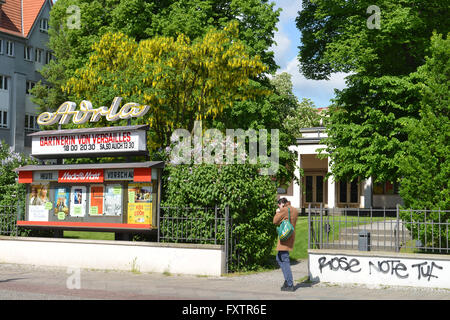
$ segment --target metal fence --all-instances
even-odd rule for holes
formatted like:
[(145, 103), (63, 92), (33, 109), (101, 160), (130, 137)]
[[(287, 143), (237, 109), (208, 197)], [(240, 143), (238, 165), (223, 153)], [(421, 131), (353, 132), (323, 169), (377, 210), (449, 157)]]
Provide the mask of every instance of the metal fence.
[(158, 226), (158, 242), (183, 243), (214, 244), (224, 246), (226, 260), (225, 265), (225, 272), (234, 271), (238, 270), (240, 264), (239, 253), (236, 249), (237, 238), (233, 234), (233, 220), (230, 215), (229, 210), (229, 206), (223, 209), (216, 207), (204, 207), (198, 208), (182, 207), (160, 207)]
[(17, 228), (17, 219), (19, 210), (19, 206), (13, 205), (0, 205), (0, 235), (15, 236), (17, 236), (18, 229)]
[(450, 211), (434, 210), (410, 210), (397, 208), (393, 209), (329, 208), (313, 208), (309, 206), (308, 211), (308, 223), (309, 227), (308, 248), (313, 249), (326, 249), (373, 250), (418, 253), (450, 253), (449, 241), (450, 233)]

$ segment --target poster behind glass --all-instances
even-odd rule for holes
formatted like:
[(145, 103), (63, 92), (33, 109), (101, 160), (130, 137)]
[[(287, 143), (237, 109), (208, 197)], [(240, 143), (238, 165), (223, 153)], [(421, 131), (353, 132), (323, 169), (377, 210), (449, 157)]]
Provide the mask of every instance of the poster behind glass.
[(84, 186), (73, 186), (71, 189), (70, 215), (70, 216), (75, 217), (84, 217), (86, 214), (86, 206), (87, 200), (86, 187)]
[(68, 187), (56, 187), (54, 191), (55, 197), (54, 196), (55, 201), (54, 202), (54, 209), (53, 211), (58, 220), (65, 220), (69, 213), (70, 190), (70, 188)]
[(49, 212), (52, 208), (52, 204), (48, 196), (49, 192), (49, 183), (35, 183), (30, 185), (30, 191), (28, 199), (28, 221), (49, 221)]
[(140, 183), (142, 184), (128, 184), (128, 224), (151, 224), (152, 210), (152, 184)]
[(90, 198), (89, 215), (94, 216), (103, 215), (104, 201), (104, 186), (102, 185), (92, 185), (90, 188)]
[(122, 211), (122, 186), (118, 184), (113, 184), (115, 185), (107, 185), (106, 187), (106, 191), (104, 195), (104, 214), (110, 216), (117, 216), (121, 215)]

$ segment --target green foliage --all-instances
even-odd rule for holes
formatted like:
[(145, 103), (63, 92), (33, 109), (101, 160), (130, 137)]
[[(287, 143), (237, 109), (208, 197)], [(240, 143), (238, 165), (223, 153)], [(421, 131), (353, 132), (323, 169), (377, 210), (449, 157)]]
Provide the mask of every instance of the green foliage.
[[(450, 22), (448, 18), (448, 4), (444, 1), (436, 1), (420, 0), (416, 1), (402, 0), (383, 0), (375, 2), (368, 0), (355, 1), (335, 0), (302, 0), (302, 10), (296, 20), (297, 26), (302, 34), (299, 56), (302, 72), (307, 78), (318, 79), (327, 79), (333, 72), (348, 72), (360, 75), (369, 75), (375, 77), (405, 75), (415, 71), (417, 67), (423, 64), (425, 56), (430, 44), (430, 38), (433, 31), (446, 34), (450, 28)], [(372, 4), (379, 7), (381, 16), (379, 29), (368, 29), (367, 22), (371, 15), (367, 10)]]
[[(138, 42), (142, 40), (159, 36), (176, 37), (182, 33), (192, 40), (202, 37), (212, 27), (222, 30), (230, 21), (238, 21), (240, 31), (240, 38), (250, 49), (249, 54), (253, 56), (258, 55), (262, 58), (263, 63), (269, 66), (270, 71), (274, 71), (276, 66), (272, 52), (268, 50), (274, 42), (273, 38), (275, 26), (278, 21), (279, 11), (273, 11), (274, 4), (270, 4), (265, 0), (242, 0), (238, 1), (222, 0), (191, 0), (177, 1), (173, 0), (159, 1), (135, 0), (58, 0), (54, 4), (50, 13), (49, 46), (56, 59), (42, 69), (41, 73), (46, 81), (45, 85), (41, 83), (37, 84), (32, 91), (34, 102), (39, 105), (42, 111), (53, 111), (63, 102), (69, 100), (67, 94), (61, 88), (69, 79), (75, 75), (75, 71), (87, 63), (90, 54), (93, 50), (92, 45), (100, 40), (103, 35), (108, 32), (121, 32)], [(71, 18), (67, 8), (73, 5), (80, 7), (80, 28), (69, 28), (67, 21)]]
[(245, 44), (237, 38), (239, 33), (236, 22), (232, 22), (222, 30), (211, 29), (202, 37), (192, 42), (185, 36), (181, 34), (177, 38), (157, 36), (151, 39), (143, 40), (138, 43), (121, 33), (107, 33), (93, 45), (94, 50), (85, 66), (76, 70), (76, 76), (70, 78), (65, 87), (72, 101), (86, 99), (97, 105), (108, 105), (118, 94), (128, 102), (134, 101), (151, 107), (144, 117), (138, 119), (148, 124), (151, 136), (149, 150), (168, 146), (171, 133), (178, 128), (192, 129), (196, 119), (214, 118), (235, 101), (247, 99), (267, 93), (249, 85), (250, 78), (258, 77), (267, 69), (258, 56), (250, 57), (247, 52)]
[(408, 139), (404, 145), (403, 152), (398, 159), (400, 170), (402, 176), (400, 194), (404, 200), (406, 207), (416, 209), (433, 209), (450, 210), (450, 192), (448, 184), (450, 177), (450, 162), (449, 158), (450, 152), (450, 123), (449, 119), (450, 101), (450, 95), (448, 86), (450, 78), (450, 38), (445, 39), (440, 35), (435, 34), (432, 39), (431, 52), (424, 65), (420, 67), (413, 77), (417, 78), (420, 85), (422, 98), (420, 102), (420, 119), (408, 119), (405, 123)]
[(0, 141), (0, 158), (1, 162), (0, 171), (0, 205), (17, 205), (19, 199), (24, 200), (24, 193), (25, 189), (23, 185), (16, 183), (16, 180), (18, 176), (16, 172), (13, 171), (14, 169), (31, 163), (31, 159), (21, 154), (14, 152), (13, 148), (9, 147), (5, 142)]
[(13, 148), (8, 146), (5, 142), (0, 141), (0, 159), (1, 163), (0, 170), (0, 208), (2, 211), (0, 215), (0, 229), (12, 231), (15, 227), (18, 212), (24, 214), (25, 194), (26, 190), (24, 185), (16, 182), (18, 176), (16, 172), (13, 171), (15, 168), (29, 164), (34, 162), (30, 158), (18, 153), (14, 152)]
[[(164, 170), (163, 188), (164, 192), (162, 206), (185, 208), (186, 207), (212, 207), (216, 205), (222, 210), (229, 206), (230, 214), (233, 219), (234, 229), (232, 237), (238, 240), (235, 248), (239, 251), (240, 267), (244, 270), (255, 270), (265, 262), (271, 253), (276, 236), (276, 232), (272, 221), (276, 206), (276, 189), (269, 176), (260, 175), (257, 165), (240, 164), (219, 166), (202, 164), (203, 165), (168, 165)], [(209, 220), (202, 220), (203, 224), (197, 223), (192, 226), (193, 232), (199, 235), (205, 235), (209, 228), (208, 224), (214, 224), (214, 211), (209, 216)], [(172, 229), (161, 229), (169, 236)], [(178, 211), (179, 215), (192, 213)], [(219, 231), (223, 234), (223, 228)]]
[[(443, 253), (448, 253), (447, 249), (449, 244), (449, 231), (447, 227), (450, 222), (450, 212), (442, 212), (439, 210), (418, 210), (414, 211), (410, 210), (400, 210), (400, 216), (405, 223), (405, 225), (410, 232), (412, 239), (419, 240), (423, 244), (418, 247), (436, 248), (431, 250), (433, 253), (438, 252), (437, 247), (441, 249)], [(427, 249), (423, 250), (427, 252)]]
[[(324, 142), (329, 146), (326, 150), (330, 155), (332, 173), (337, 179), (349, 181), (357, 177), (364, 178), (373, 177), (375, 181), (398, 181), (402, 176), (398, 166), (405, 143), (408, 139), (408, 131), (403, 124), (411, 119), (418, 119), (421, 99), (420, 79), (412, 75), (425, 61), (425, 57), (430, 49), (432, 32), (446, 34), (450, 29), (450, 23), (446, 17), (448, 6), (442, 1), (402, 1), (384, 0), (376, 3), (365, 1), (304, 0), (302, 10), (297, 18), (297, 26), (302, 33), (302, 43), (299, 54), (302, 73), (309, 79), (327, 79), (333, 72), (346, 72), (350, 74), (346, 80), (347, 88), (337, 92), (333, 107), (329, 107), (328, 138)], [(367, 8), (375, 3), (381, 11), (380, 29), (371, 29), (367, 27), (367, 22), (370, 17), (366, 12)]]

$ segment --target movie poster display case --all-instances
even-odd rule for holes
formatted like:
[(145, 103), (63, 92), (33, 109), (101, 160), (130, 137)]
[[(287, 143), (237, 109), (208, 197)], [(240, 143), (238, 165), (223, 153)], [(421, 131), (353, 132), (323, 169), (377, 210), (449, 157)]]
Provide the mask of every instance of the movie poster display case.
[(27, 184), (25, 219), (17, 221), (19, 226), (28, 227), (47, 227), (64, 229), (118, 231), (142, 231), (154, 229), (157, 225), (157, 212), (160, 199), (162, 162), (147, 161), (132, 163), (112, 163), (61, 165), (31, 165), (22, 167), (17, 170), (19, 174), (19, 183)]
[(158, 215), (161, 190), (161, 176), (164, 165), (162, 161), (74, 164), (64, 164), (62, 159), (95, 157), (148, 156), (146, 134), (149, 126), (143, 125), (130, 126), (103, 127), (80, 129), (52, 130), (38, 132), (30, 134), (32, 141), (32, 156), (40, 160), (56, 159), (58, 164), (46, 165), (29, 165), (15, 169), (18, 174), (18, 182), (26, 184), (27, 192), (24, 218), (17, 221), (18, 226), (30, 228), (47, 228), (65, 230), (75, 230), (119, 232), (141, 232), (150, 231), (157, 228)]

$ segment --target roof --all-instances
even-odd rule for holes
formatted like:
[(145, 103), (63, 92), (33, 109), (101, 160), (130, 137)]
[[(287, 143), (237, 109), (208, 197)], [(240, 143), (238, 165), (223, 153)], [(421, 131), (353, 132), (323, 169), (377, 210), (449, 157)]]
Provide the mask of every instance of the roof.
[[(16, 36), (27, 38), (41, 11), (45, 4), (49, 0), (6, 0), (0, 7), (1, 8), (0, 13), (1, 14), (0, 21), (0, 32), (4, 32)], [(49, 1), (51, 6), (53, 4)]]
[(41, 136), (58, 135), (71, 134), (86, 133), (107, 132), (124, 131), (147, 130), (149, 126), (147, 125), (131, 125), (129, 126), (124, 126), (102, 127), (87, 128), (77, 129), (73, 129), (53, 130), (39, 131), (27, 135), (29, 136)]
[(309, 128), (301, 128), (300, 131), (302, 133), (318, 132), (317, 133), (325, 132), (326, 128), (327, 127), (313, 127)]
[(140, 168), (164, 168), (164, 161), (147, 161), (145, 162), (123, 163), (101, 163), (91, 164), (93, 163), (85, 164), (73, 164), (51, 165), (29, 165), (21, 167), (14, 169), (15, 172), (26, 171), (46, 171), (67, 170), (90, 169), (117, 169)]

